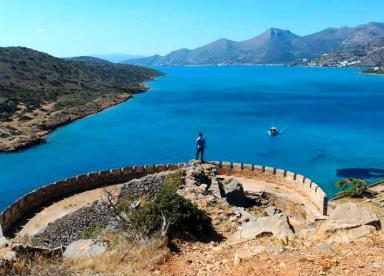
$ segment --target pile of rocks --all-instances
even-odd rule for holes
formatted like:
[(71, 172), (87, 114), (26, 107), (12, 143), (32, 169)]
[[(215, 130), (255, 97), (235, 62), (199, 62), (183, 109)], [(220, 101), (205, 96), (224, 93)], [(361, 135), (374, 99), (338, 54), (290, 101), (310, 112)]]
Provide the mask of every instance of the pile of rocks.
[(186, 186), (189, 187), (204, 185), (210, 186), (215, 178), (217, 174), (216, 170), (216, 166), (208, 163), (200, 163), (202, 162), (195, 160), (191, 160), (193, 161), (190, 161), (186, 170)]
[(120, 225), (120, 220), (111, 206), (104, 201), (94, 202), (91, 206), (84, 207), (49, 224), (32, 238), (32, 245), (51, 248), (55, 248), (61, 246), (66, 246), (73, 242), (82, 238), (82, 234), (85, 229), (93, 229), (97, 227), (114, 229)]
[(217, 175), (216, 165), (208, 163), (202, 163), (193, 159), (188, 165), (185, 171), (185, 186), (178, 192), (183, 196), (190, 199), (200, 199), (207, 195), (211, 195), (217, 198), (226, 200), (229, 205), (239, 207), (250, 207), (261, 204), (262, 199), (260, 194), (256, 194), (251, 196), (246, 194), (242, 185), (235, 179), (231, 179), (225, 180)]
[[(82, 234), (85, 229), (93, 229), (97, 228), (111, 230), (122, 226), (123, 221), (117, 212), (116, 202), (97, 201), (90, 206), (86, 206), (49, 224), (41, 231), (32, 237), (32, 244), (36, 246), (41, 246), (50, 248), (54, 248), (60, 246), (66, 246), (82, 238)], [(153, 175), (149, 175), (139, 179), (134, 179), (124, 184), (120, 193), (119, 198), (127, 197), (132, 198), (143, 198), (151, 199), (160, 189), (165, 178), (169, 175), (176, 172), (163, 172)]]
[(137, 198), (143, 197), (147, 199), (151, 199), (160, 189), (165, 178), (169, 175), (176, 172), (163, 172), (158, 174), (148, 175), (143, 177), (139, 179), (134, 179), (128, 182), (124, 183), (123, 187), (120, 194), (120, 198), (124, 197)]
[(317, 233), (316, 237), (320, 239), (327, 239), (331, 242), (349, 242), (359, 240), (363, 240), (368, 237), (374, 232), (381, 229), (381, 222), (379, 217), (368, 209), (353, 203), (344, 203), (339, 205), (333, 210), (332, 209), (328, 219), (322, 224), (321, 224)]

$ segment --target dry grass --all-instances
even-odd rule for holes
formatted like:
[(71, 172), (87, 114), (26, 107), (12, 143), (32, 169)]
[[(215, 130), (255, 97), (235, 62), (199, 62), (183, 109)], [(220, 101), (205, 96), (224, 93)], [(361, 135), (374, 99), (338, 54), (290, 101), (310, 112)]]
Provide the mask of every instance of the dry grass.
[(59, 264), (59, 260), (55, 259), (47, 259), (42, 256), (38, 255), (31, 255), (29, 256), (24, 256), (20, 258), (14, 263), (7, 262), (0, 265), (0, 275), (70, 275), (66, 272), (61, 273), (60, 268), (57, 264)]
[(8, 266), (6, 270), (0, 270), (0, 274), (5, 271), (5, 275), (146, 275), (158, 265), (166, 261), (169, 253), (168, 249), (160, 239), (148, 239), (128, 240), (123, 234), (109, 234), (103, 238), (109, 243), (109, 248), (103, 255), (89, 257), (67, 258), (61, 258), (49, 259), (39, 256), (27, 256), (18, 260), (15, 264)]
[(158, 239), (144, 239), (132, 241), (119, 234), (110, 234), (104, 238), (111, 245), (108, 251), (101, 255), (92, 257), (85, 257), (66, 259), (63, 261), (62, 266), (63, 270), (71, 270), (84, 275), (95, 273), (103, 275), (109, 274), (116, 275), (122, 275), (138, 273), (143, 273), (150, 270), (152, 266), (159, 264), (167, 260), (168, 253), (168, 249), (163, 247), (162, 242)]

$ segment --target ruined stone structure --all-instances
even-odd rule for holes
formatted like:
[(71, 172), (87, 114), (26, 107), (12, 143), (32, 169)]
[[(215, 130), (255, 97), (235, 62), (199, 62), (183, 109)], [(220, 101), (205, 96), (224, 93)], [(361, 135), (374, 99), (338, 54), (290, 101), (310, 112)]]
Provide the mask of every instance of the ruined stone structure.
[[(185, 163), (178, 164), (156, 165), (134, 166), (95, 172), (76, 176), (46, 185), (34, 190), (17, 200), (7, 208), (0, 213), (0, 233), (9, 231), (19, 220), (32, 211), (37, 208), (64, 197), (89, 190), (115, 184), (123, 183), (133, 179), (137, 179), (150, 174), (161, 172), (169, 170), (174, 170), (185, 167)], [(275, 182), (292, 186), (298, 191), (307, 194), (308, 198), (314, 203), (322, 214), (327, 215), (328, 198), (325, 192), (315, 183), (311, 180), (301, 175), (292, 172), (274, 168), (257, 165), (226, 162), (211, 162), (216, 165), (218, 174), (246, 176), (256, 177), (262, 175), (263, 177), (268, 176)]]

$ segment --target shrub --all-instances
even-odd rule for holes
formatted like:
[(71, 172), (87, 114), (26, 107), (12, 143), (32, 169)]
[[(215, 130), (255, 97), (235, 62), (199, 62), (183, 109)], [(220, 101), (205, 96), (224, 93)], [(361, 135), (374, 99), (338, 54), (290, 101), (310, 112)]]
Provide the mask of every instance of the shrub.
[(336, 194), (343, 196), (361, 196), (365, 193), (367, 189), (367, 185), (365, 180), (353, 178), (346, 178), (348, 179), (341, 180), (336, 183), (336, 187), (340, 189), (342, 189), (343, 190), (339, 192)]
[(24, 115), (20, 117), (19, 120), (19, 121), (23, 121), (21, 122), (25, 121), (29, 121), (33, 119), (33, 118), (30, 117), (26, 115)]
[(164, 178), (162, 185), (162, 190), (176, 193), (177, 190), (181, 184), (181, 173), (179, 172), (175, 173), (169, 174)]
[(187, 231), (197, 236), (204, 236), (209, 233), (212, 228), (211, 220), (209, 216), (190, 201), (177, 194), (177, 188), (180, 183), (180, 174), (172, 174), (164, 179), (162, 189), (157, 193), (152, 201), (146, 203), (146, 205), (129, 213), (128, 215), (128, 228), (134, 229), (136, 231), (145, 236), (153, 236), (159, 233), (163, 224), (163, 216), (170, 225), (168, 233), (168, 237), (177, 237), (182, 238)]
[(101, 226), (97, 225), (96, 227), (92, 228), (86, 228), (82, 231), (81, 236), (82, 239), (87, 239), (94, 238), (98, 236), (102, 233), (102, 229), (103, 230)]

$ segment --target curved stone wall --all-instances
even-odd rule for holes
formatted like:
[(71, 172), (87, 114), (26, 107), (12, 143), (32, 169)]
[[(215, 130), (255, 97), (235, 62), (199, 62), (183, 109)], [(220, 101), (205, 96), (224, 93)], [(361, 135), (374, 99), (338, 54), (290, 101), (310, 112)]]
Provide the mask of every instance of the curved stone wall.
[(63, 180), (46, 185), (36, 189), (25, 195), (17, 200), (0, 213), (0, 226), (3, 232), (7, 232), (18, 221), (34, 209), (64, 197), (89, 190), (115, 184), (123, 183), (136, 178), (140, 178), (146, 175), (179, 168), (184, 167), (185, 163), (181, 163), (177, 164), (134, 166), (108, 170), (93, 172), (68, 178)]
[(277, 181), (288, 185), (292, 187), (298, 191), (306, 194), (317, 207), (323, 215), (327, 215), (328, 199), (327, 194), (314, 182), (310, 179), (298, 174), (292, 172), (277, 168), (248, 164), (225, 162), (213, 162), (217, 165), (217, 170), (219, 174), (230, 175), (249, 176), (254, 177), (259, 175), (274, 177)]
[[(93, 189), (115, 184), (123, 183), (136, 178), (140, 178), (146, 175), (185, 167), (186, 163), (178, 163), (178, 164), (134, 166), (88, 173), (83, 175), (79, 175), (46, 185), (34, 190), (20, 198), (0, 213), (0, 235), (1, 229), (5, 232), (11, 229), (13, 225), (31, 211), (39, 207), (54, 201), (63, 197)], [(301, 192), (306, 193), (313, 202), (318, 208), (322, 214), (327, 215), (328, 199), (326, 193), (315, 183), (311, 180), (301, 175), (292, 172), (274, 168), (257, 165), (226, 162), (212, 162), (217, 168), (219, 174), (248, 176), (267, 175), (273, 177), (290, 185)]]

